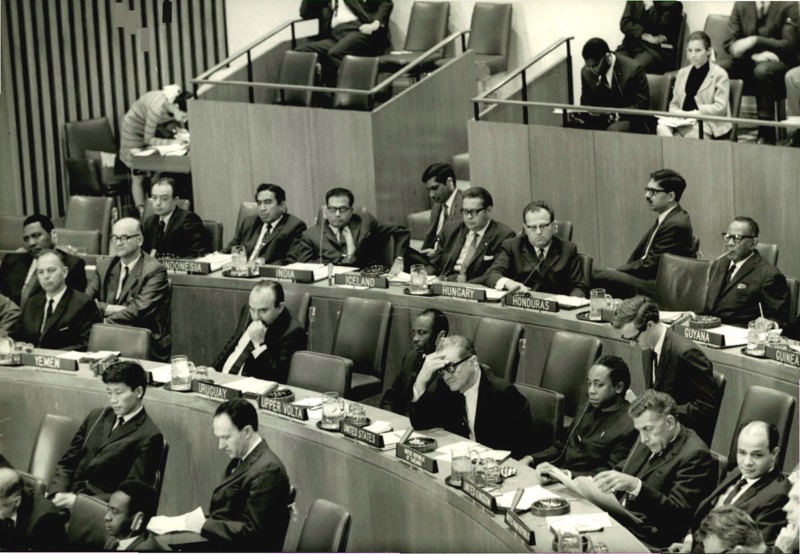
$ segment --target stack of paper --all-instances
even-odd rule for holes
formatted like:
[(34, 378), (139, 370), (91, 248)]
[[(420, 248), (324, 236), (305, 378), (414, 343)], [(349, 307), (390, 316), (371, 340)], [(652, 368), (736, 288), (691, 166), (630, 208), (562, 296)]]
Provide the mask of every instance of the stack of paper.
[(498, 463), (502, 463), (510, 456), (511, 452), (507, 450), (493, 450), (472, 441), (459, 441), (459, 442), (440, 447), (432, 453), (432, 457), (438, 460), (447, 462), (451, 462), (451, 451), (454, 449), (468, 449), (472, 455), (473, 452), (483, 458), (489, 457), (495, 459)]
[(232, 254), (224, 254), (219, 252), (215, 252), (196, 259), (196, 261), (209, 263), (212, 272), (220, 269), (226, 265), (232, 263)]
[[(539, 485), (525, 488), (523, 494), (518, 503), (516, 509), (520, 511), (524, 511), (529, 510), (532, 504), (538, 500), (545, 498), (560, 498), (559, 496), (545, 489)], [(498, 508), (510, 509), (517, 490), (513, 490), (505, 493), (496, 498)]]
[(171, 382), (171, 364), (166, 364), (150, 369), (146, 369), (147, 372), (151, 374), (154, 383), (160, 383), (165, 384)]
[(559, 306), (569, 309), (579, 308), (586, 306), (590, 303), (588, 299), (564, 295), (557, 295), (559, 294), (547, 297), (547, 300), (552, 300), (558, 302)]
[(273, 381), (264, 380), (251, 377), (246, 377), (225, 383), (224, 384), (225, 387), (242, 391), (245, 394), (255, 395), (255, 396), (267, 394), (278, 387), (278, 383)]
[(576, 514), (546, 517), (546, 521), (553, 532), (560, 533), (564, 528), (573, 529), (581, 533), (599, 531), (610, 526), (611, 522), (609, 515), (603, 511), (598, 513), (582, 514)]

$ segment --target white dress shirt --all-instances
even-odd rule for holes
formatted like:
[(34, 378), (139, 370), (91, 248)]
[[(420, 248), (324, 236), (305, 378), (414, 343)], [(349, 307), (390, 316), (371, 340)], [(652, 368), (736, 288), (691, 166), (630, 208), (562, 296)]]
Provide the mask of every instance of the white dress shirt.
[(657, 219), (657, 225), (650, 238), (644, 253), (640, 259), (645, 259), (648, 253), (653, 241), (656, 234), (661, 225), (666, 218), (669, 213), (677, 207), (677, 203), (676, 205), (666, 210), (659, 215)]
[(464, 391), (465, 402), (468, 422), (470, 433), (470, 440), (474, 441), (476, 440), (475, 431), (475, 424), (479, 391), (480, 377), (480, 373), (478, 373), (478, 377), (472, 387)]
[[(233, 366), (245, 348), (248, 342), (250, 342), (250, 336), (246, 328), (233, 351), (227, 359), (223, 366), (222, 371), (224, 373), (230, 373)], [(267, 348), (266, 344), (258, 345), (254, 344), (255, 348), (252, 352), (253, 357), (256, 358), (262, 354)]]
[(491, 221), (490, 219), (483, 228), (477, 231), (469, 231), (464, 244), (455, 263), (454, 271), (458, 272), (462, 272), (462, 265), (465, 261), (466, 254), (473, 239), (475, 242), (476, 250), (480, 243)]

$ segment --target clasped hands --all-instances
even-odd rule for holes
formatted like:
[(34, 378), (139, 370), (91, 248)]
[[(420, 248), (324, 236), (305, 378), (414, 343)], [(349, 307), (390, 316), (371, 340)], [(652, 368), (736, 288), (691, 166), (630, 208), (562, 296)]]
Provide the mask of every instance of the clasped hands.
[(376, 20), (371, 23), (363, 24), (359, 27), (359, 31), (364, 34), (370, 35), (376, 31), (380, 28), (380, 22)]

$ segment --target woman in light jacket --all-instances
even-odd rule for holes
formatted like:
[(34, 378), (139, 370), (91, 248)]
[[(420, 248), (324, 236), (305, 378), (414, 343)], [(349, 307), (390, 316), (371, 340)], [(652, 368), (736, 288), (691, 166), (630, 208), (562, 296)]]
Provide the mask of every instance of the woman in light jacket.
[[(687, 47), (687, 57), (691, 65), (682, 68), (678, 71), (669, 110), (677, 116), (689, 118), (700, 115), (729, 116), (729, 79), (726, 71), (710, 60), (713, 51), (709, 36), (700, 30), (690, 34)], [(657, 127), (657, 135), (662, 136), (669, 136), (699, 138), (699, 122), (675, 126), (667, 125), (660, 121)], [(729, 139), (732, 127), (730, 123), (724, 122), (704, 121), (703, 125), (704, 137), (716, 140)]]

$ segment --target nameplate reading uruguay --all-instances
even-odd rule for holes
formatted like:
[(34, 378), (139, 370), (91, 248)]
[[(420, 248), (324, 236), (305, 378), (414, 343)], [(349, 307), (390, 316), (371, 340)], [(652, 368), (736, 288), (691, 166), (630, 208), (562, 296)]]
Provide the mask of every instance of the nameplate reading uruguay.
[(242, 396), (242, 392), (238, 390), (225, 387), (200, 381), (192, 381), (192, 391), (213, 399), (225, 401), (240, 397)]
[(211, 273), (211, 267), (210, 263), (193, 260), (175, 259), (164, 259), (160, 261), (165, 268), (169, 270), (194, 274), (203, 274), (203, 275)]
[(374, 433), (363, 428), (344, 422), (341, 423), (341, 432), (346, 436), (376, 448), (383, 448), (384, 444), (383, 438), (380, 434)]
[(462, 490), (469, 496), (484, 507), (492, 512), (496, 512), (497, 506), (495, 497), (478, 486), (473, 480), (467, 477), (462, 477)]
[(675, 327), (681, 335), (697, 342), (713, 345), (719, 347), (725, 347), (725, 336), (722, 334), (713, 332), (706, 329), (698, 329), (683, 325), (679, 325)]
[(389, 286), (388, 281), (385, 277), (375, 276), (367, 276), (356, 273), (346, 273), (342, 274), (334, 275), (334, 283), (338, 285), (345, 285), (363, 287), (385, 289)]
[(31, 353), (20, 353), (20, 363), (23, 365), (33, 366), (41, 368), (50, 369), (76, 371), (78, 370), (78, 361), (74, 359), (68, 359), (57, 357), (59, 356)]
[(311, 270), (290, 269), (279, 266), (273, 266), (268, 265), (260, 267), (260, 276), (275, 279), (281, 279), (290, 280), (297, 283), (315, 283), (314, 272)]
[(430, 473), (438, 473), (438, 465), (436, 460), (402, 444), (397, 444), (395, 453), (398, 458), (416, 467), (418, 467)]
[(307, 408), (286, 402), (270, 397), (262, 395), (258, 397), (259, 407), (268, 411), (302, 421), (308, 420)]
[(504, 297), (504, 301), (506, 305), (525, 309), (546, 312), (552, 312), (554, 313), (559, 311), (559, 306), (557, 301), (538, 298), (533, 297), (527, 294), (509, 294)]
[(516, 535), (518, 535), (527, 545), (531, 546), (536, 544), (535, 539), (535, 534), (522, 520), (514, 511), (509, 509), (505, 513), (504, 521)]
[(486, 291), (482, 289), (471, 288), (453, 284), (439, 283), (434, 283), (432, 286), (432, 291), (434, 295), (444, 296), (479, 301), (486, 301)]
[(767, 358), (778, 361), (778, 362), (796, 367), (800, 367), (800, 353), (793, 350), (778, 348), (767, 346), (765, 349), (765, 354)]

